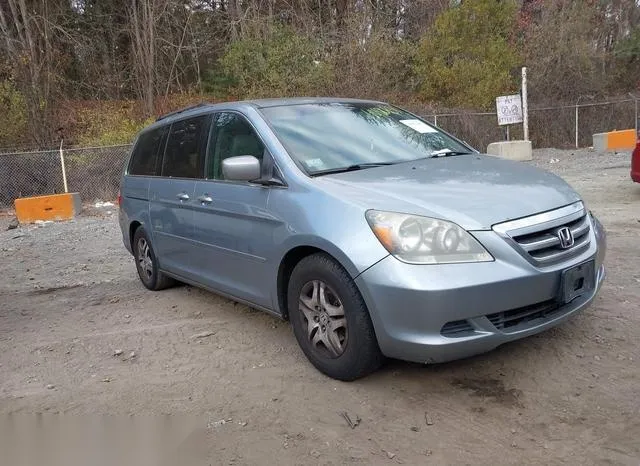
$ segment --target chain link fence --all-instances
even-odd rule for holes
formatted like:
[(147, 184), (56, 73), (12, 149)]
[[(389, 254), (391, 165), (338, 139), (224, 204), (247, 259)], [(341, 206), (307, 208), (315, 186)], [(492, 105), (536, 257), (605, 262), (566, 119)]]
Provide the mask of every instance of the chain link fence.
[[(574, 105), (529, 108), (529, 135), (535, 149), (549, 147), (567, 149), (565, 148), (591, 147), (593, 134), (616, 130), (638, 128), (638, 124), (640, 99), (633, 98), (599, 103), (578, 103)], [(496, 112), (469, 112), (451, 112), (422, 114), (424, 118), (465, 141), (482, 152), (490, 143), (506, 139), (506, 128), (498, 126)], [(523, 138), (522, 124), (509, 126), (509, 139), (514, 140)]]
[[(121, 176), (125, 161), (131, 149), (131, 145), (62, 149), (68, 188), (69, 192), (79, 192), (83, 201), (104, 200), (114, 200), (117, 195)], [(6, 207), (11, 206), (15, 198), (60, 193), (65, 192), (63, 180), (61, 150), (50, 150), (33, 152), (16, 152), (0, 154), (0, 206)]]
[[(619, 129), (638, 128), (638, 98), (609, 102), (580, 104), (541, 108), (531, 107), (529, 114), (530, 138), (536, 148), (544, 147), (567, 148), (592, 146), (592, 134)], [(113, 200), (117, 195), (121, 175), (125, 161), (131, 149), (130, 145), (63, 149), (62, 154), (64, 158), (68, 190), (72, 192), (79, 192), (83, 201)], [(10, 207), (16, 198), (64, 192), (61, 157), (60, 150), (21, 152), (13, 151), (0, 154), (0, 207)], [(506, 129), (498, 126), (496, 112), (459, 112), (422, 114), (425, 118), (440, 127), (464, 140), (482, 152), (489, 143), (506, 139)], [(509, 139), (522, 139), (522, 125), (511, 125)]]

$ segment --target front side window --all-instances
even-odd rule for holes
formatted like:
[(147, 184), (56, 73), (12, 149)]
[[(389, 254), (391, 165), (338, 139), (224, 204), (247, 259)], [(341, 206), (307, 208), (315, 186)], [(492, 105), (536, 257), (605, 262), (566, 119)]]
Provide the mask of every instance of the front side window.
[(160, 162), (163, 145), (165, 141), (165, 137), (168, 131), (168, 125), (157, 129), (145, 132), (140, 135), (137, 142), (132, 155), (128, 173), (132, 175), (147, 176), (158, 176), (160, 173)]
[(270, 107), (260, 109), (292, 157), (302, 165), (311, 176), (343, 170), (356, 169), (378, 164), (391, 164), (431, 157), (465, 154), (472, 150), (431, 125), (400, 109), (385, 104), (369, 103), (320, 103)]
[(255, 132), (253, 128), (245, 118), (238, 114), (230, 113), (219, 113), (215, 121), (213, 134), (209, 149), (210, 155), (207, 170), (207, 178), (220, 180), (224, 179), (222, 172), (222, 161), (230, 157), (251, 155), (262, 161), (265, 147), (262, 142)]
[(210, 125), (211, 115), (204, 115), (197, 117), (191, 118), (175, 122), (171, 126), (163, 161), (162, 176), (170, 177), (191, 178), (201, 178), (203, 174), (207, 136)]

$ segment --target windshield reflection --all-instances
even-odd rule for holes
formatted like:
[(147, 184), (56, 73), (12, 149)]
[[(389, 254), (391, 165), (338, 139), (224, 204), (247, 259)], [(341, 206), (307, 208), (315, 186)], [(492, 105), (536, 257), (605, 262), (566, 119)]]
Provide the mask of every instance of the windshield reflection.
[(367, 165), (397, 163), (428, 157), (435, 153), (441, 155), (449, 153), (469, 153), (470, 149), (425, 122), (402, 110), (383, 104), (361, 103), (320, 103), (263, 108), (262, 112), (269, 121), (283, 144), (292, 156), (296, 159), (312, 174), (360, 165)]

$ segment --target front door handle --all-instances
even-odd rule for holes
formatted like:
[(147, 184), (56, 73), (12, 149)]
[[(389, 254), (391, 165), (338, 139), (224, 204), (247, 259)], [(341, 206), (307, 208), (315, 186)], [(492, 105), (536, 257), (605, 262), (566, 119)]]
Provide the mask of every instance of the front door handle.
[(214, 201), (213, 200), (210, 196), (206, 195), (204, 195), (197, 198), (199, 202), (200, 202), (203, 204), (210, 204)]
[(181, 193), (176, 196), (178, 200), (183, 201), (188, 201), (190, 198), (188, 194), (184, 193)]

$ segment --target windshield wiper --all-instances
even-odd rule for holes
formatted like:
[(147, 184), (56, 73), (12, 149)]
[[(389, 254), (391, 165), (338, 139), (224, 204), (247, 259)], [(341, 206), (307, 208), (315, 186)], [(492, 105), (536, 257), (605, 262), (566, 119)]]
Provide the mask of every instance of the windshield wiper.
[(397, 162), (372, 162), (370, 163), (365, 163), (355, 164), (344, 167), (335, 168), (317, 171), (311, 173), (311, 176), (320, 176), (330, 174), (342, 173), (351, 171), (355, 171), (363, 169), (383, 166), (392, 165)]
[(448, 149), (442, 149), (440, 150), (434, 151), (429, 154), (428, 158), (445, 157), (449, 156), (464, 155), (468, 155), (472, 153), (468, 152), (460, 151), (455, 151)]

